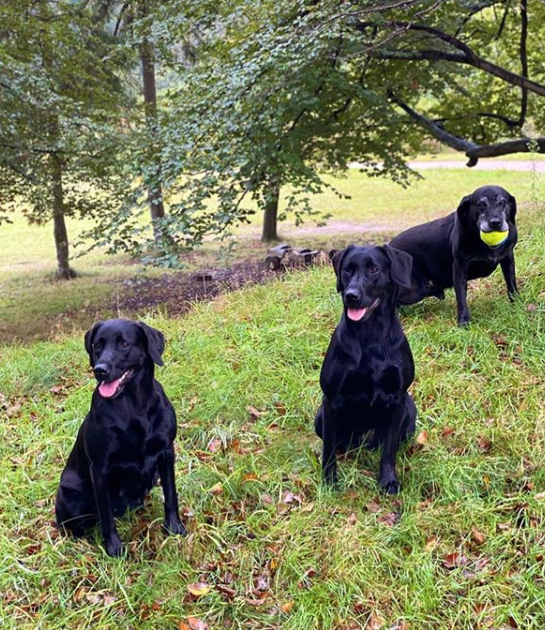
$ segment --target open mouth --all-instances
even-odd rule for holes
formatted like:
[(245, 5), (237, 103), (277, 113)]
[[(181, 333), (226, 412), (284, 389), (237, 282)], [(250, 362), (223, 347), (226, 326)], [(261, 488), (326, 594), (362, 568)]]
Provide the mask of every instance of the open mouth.
[(347, 308), (347, 317), (353, 321), (360, 321), (365, 317), (371, 314), (376, 308), (380, 302), (380, 301), (377, 297), (370, 306), (362, 308)]
[(120, 394), (129, 380), (131, 379), (134, 373), (134, 369), (129, 369), (119, 378), (112, 381), (107, 382), (105, 381), (99, 384), (98, 388), (101, 395), (106, 398), (112, 398)]

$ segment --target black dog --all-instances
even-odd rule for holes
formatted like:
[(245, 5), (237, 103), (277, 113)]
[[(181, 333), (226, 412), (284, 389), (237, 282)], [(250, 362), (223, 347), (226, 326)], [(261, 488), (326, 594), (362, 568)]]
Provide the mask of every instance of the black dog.
[[(399, 292), (399, 304), (412, 304), (430, 296), (444, 298), (444, 289), (454, 286), (457, 300), (458, 324), (464, 325), (470, 322), (470, 313), (467, 303), (467, 280), (489, 276), (500, 263), (511, 302), (517, 292), (515, 272), (514, 249), (517, 241), (516, 214), (516, 199), (500, 186), (485, 186), (464, 197), (455, 212), (445, 217), (406, 230), (392, 240), (390, 245), (413, 255), (413, 269), (411, 286)], [(487, 234), (505, 232), (505, 240), (496, 245), (486, 245)]]
[(122, 515), (126, 509), (140, 506), (159, 476), (162, 485), (165, 501), (164, 527), (171, 533), (184, 534), (185, 530), (180, 520), (175, 486), (173, 442), (176, 434), (176, 419), (174, 410), (162, 387), (154, 378), (154, 364), (163, 365), (161, 357), (164, 347), (163, 333), (144, 324), (120, 319), (97, 322), (85, 335), (85, 345), (98, 385), (93, 394), (90, 411), (79, 430), (75, 444), (62, 475), (56, 499), (56, 520), (58, 525), (78, 536), (83, 535), (88, 528), (100, 522), (106, 550), (109, 556), (119, 556), (122, 551), (122, 544), (115, 527), (114, 516)]
[(379, 478), (379, 484), (387, 493), (396, 494), (400, 488), (395, 469), (396, 456), (399, 445), (415, 431), (416, 408), (407, 390), (414, 378), (414, 363), (409, 345), (396, 314), (398, 287), (409, 288), (411, 275), (411, 256), (391, 247), (357, 247), (352, 245), (334, 256), (333, 263), (337, 277), (337, 290), (342, 293), (344, 312), (331, 340), (321, 371), (320, 382), (323, 393), (323, 400), (316, 416), (315, 425), (316, 432), (323, 441), (322, 467), (325, 481), (332, 484), (337, 481), (336, 449), (344, 451), (360, 445), (364, 434), (373, 431), (374, 435), (370, 447), (383, 446)]

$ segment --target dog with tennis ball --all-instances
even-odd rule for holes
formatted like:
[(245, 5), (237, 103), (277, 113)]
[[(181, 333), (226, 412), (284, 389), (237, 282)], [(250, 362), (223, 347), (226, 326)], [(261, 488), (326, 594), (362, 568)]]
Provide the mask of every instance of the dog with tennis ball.
[(390, 245), (413, 256), (411, 288), (401, 288), (398, 298), (398, 304), (406, 305), (415, 303), (427, 297), (434, 296), (442, 299), (446, 288), (455, 287), (459, 325), (467, 325), (470, 320), (470, 312), (467, 302), (467, 281), (473, 279), (487, 277), (500, 265), (505, 279), (508, 295), (511, 302), (517, 293), (514, 252), (518, 237), (515, 218), (517, 210), (515, 197), (500, 186), (483, 186), (463, 198), (456, 211), (447, 216), (406, 230), (393, 239)]

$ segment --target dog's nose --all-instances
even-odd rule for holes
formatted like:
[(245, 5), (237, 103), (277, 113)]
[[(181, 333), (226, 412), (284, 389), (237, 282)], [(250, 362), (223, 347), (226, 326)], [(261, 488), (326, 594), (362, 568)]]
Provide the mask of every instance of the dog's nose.
[(360, 299), (360, 295), (357, 291), (348, 289), (345, 293), (345, 299), (346, 299), (348, 303), (355, 303), (359, 301)]
[(99, 363), (94, 366), (93, 371), (96, 377), (99, 378), (106, 378), (110, 372), (110, 369), (107, 365), (103, 363)]
[(494, 230), (500, 230), (503, 224), (503, 222), (501, 218), (493, 218), (488, 221), (489, 227), (493, 229)]

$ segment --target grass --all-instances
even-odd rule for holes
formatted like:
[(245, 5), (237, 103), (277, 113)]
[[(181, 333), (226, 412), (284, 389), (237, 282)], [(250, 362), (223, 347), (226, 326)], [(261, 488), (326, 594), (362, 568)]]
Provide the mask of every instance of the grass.
[[(106, 257), (100, 250), (75, 260), (74, 265), (81, 276), (74, 281), (60, 283), (54, 279), (55, 259), (51, 226), (28, 226), (22, 216), (15, 216), (13, 225), (2, 225), (2, 246), (0, 252), (0, 344), (15, 340), (26, 341), (48, 338), (57, 333), (73, 330), (89, 325), (94, 319), (117, 314), (116, 297), (126, 291), (123, 282), (141, 272), (138, 265), (124, 257)], [(303, 231), (288, 222), (280, 226), (281, 236), (293, 245), (329, 248), (362, 238), (361, 227), (382, 231), (379, 238), (386, 239), (398, 230), (452, 211), (464, 194), (485, 183), (500, 183), (513, 192), (522, 206), (545, 196), (545, 177), (534, 173), (500, 171), (490, 172), (441, 169), (422, 173), (423, 177), (407, 189), (385, 180), (365, 176), (353, 169), (343, 178), (326, 176), (326, 180), (349, 198), (340, 199), (330, 191), (313, 198), (315, 209), (333, 214), (331, 229)], [(259, 242), (259, 216), (253, 225), (240, 231), (238, 248), (235, 254), (236, 259), (262, 260), (268, 248)], [(208, 243), (204, 249), (188, 261), (189, 266), (202, 266), (218, 264), (218, 243)], [(68, 230), (74, 242), (84, 226), (69, 220)], [(147, 270), (147, 274), (151, 275), (165, 272)]]
[[(378, 457), (363, 450), (339, 461), (341, 489), (329, 492), (320, 484), (319, 441), (313, 433), (313, 416), (319, 403), (319, 367), (341, 309), (330, 267), (289, 275), (282, 281), (228, 294), (176, 321), (150, 315), (146, 320), (167, 334), (165, 365), (158, 375), (176, 408), (179, 421), (176, 468), (178, 493), (189, 534), (185, 539), (166, 537), (161, 530), (162, 506), (160, 488), (156, 488), (144, 510), (119, 520), (120, 535), (130, 548), (126, 560), (112, 560), (104, 554), (98, 537), (77, 541), (59, 536), (52, 526), (53, 498), (62, 468), (89, 403), (93, 385), (80, 333), (28, 346), (2, 346), (0, 372), (2, 414), (0, 448), (3, 489), (0, 499), (0, 614), (3, 629), (129, 628), (150, 629), (200, 628), (219, 629), (347, 630), (354, 628), (413, 630), (473, 630), (479, 628), (542, 630), (545, 624), (545, 468), (545, 413), (543, 381), (545, 349), (543, 276), (545, 229), (542, 209), (521, 209), (517, 267), (522, 286), (521, 300), (509, 304), (499, 272), (469, 288), (473, 322), (469, 330), (456, 328), (453, 294), (442, 302), (431, 300), (404, 311), (403, 323), (415, 356), (417, 375), (413, 390), (418, 410), (418, 443), (402, 451), (397, 464), (404, 491), (396, 498), (379, 495), (375, 478)], [(200, 597), (190, 595), (189, 584), (204, 582)]]

